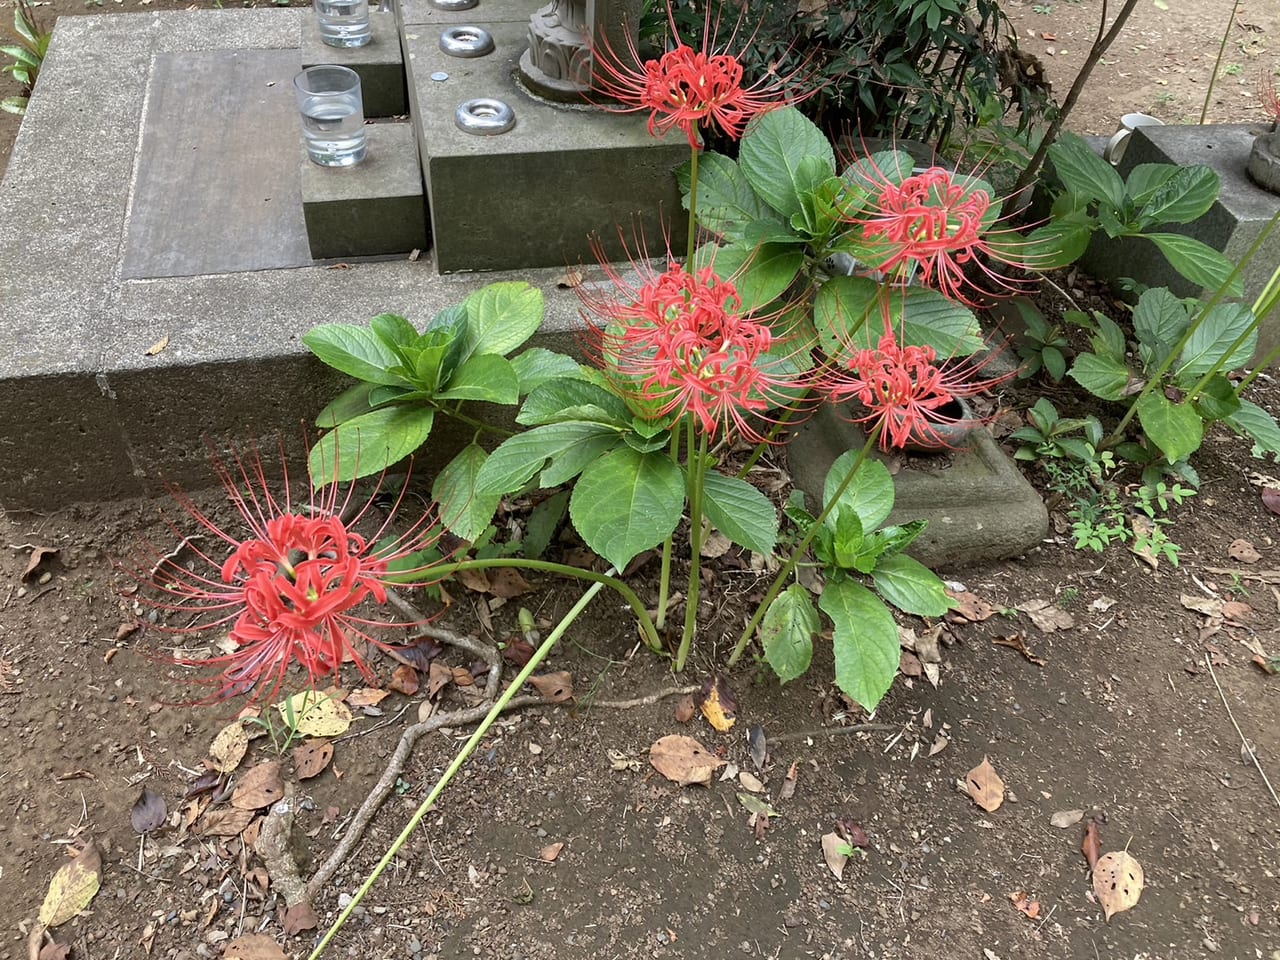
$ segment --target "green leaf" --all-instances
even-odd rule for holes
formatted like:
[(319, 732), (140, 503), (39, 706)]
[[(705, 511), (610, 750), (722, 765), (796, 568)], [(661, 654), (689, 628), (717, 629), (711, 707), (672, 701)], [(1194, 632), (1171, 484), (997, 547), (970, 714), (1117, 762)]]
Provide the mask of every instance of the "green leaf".
[(1172, 164), (1150, 163), (1135, 166), (1126, 177), (1125, 186), (1127, 196), (1138, 206), (1145, 204), (1163, 184), (1169, 180), (1180, 168)]
[(799, 584), (793, 584), (774, 599), (761, 621), (760, 634), (765, 659), (783, 684), (800, 677), (808, 670), (812, 657), (812, 638), (818, 632), (820, 621), (808, 590)]
[(708, 470), (704, 480), (703, 512), (708, 520), (735, 543), (768, 557), (773, 551), (778, 536), (778, 516), (772, 502), (756, 488), (746, 481), (736, 477), (726, 476), (714, 470)]
[(741, 170), (754, 190), (771, 207), (788, 218), (802, 211), (801, 194), (818, 186), (835, 172), (834, 152), (829, 142), (817, 127), (794, 107), (786, 107), (765, 113), (754, 120), (741, 141), (739, 163)]
[(531, 347), (510, 359), (519, 381), (519, 391), (522, 396), (528, 394), (541, 385), (553, 379), (581, 379), (582, 373), (580, 366), (572, 357), (539, 347)]
[(332, 428), (343, 422), (354, 418), (370, 411), (372, 407), (371, 394), (379, 385), (363, 381), (345, 390), (323, 408), (316, 418), (315, 424), (322, 429)]
[(1111, 358), (1088, 352), (1084, 352), (1077, 356), (1069, 372), (1069, 376), (1094, 395), (1107, 400), (1121, 400), (1130, 380), (1130, 369), (1123, 363)]
[(1239, 275), (1227, 286), (1227, 280), (1234, 268), (1233, 264), (1220, 253), (1202, 242), (1181, 234), (1165, 233), (1145, 233), (1141, 235), (1155, 243), (1173, 268), (1189, 281), (1203, 288), (1215, 291), (1225, 286), (1227, 296), (1240, 296), (1243, 292), (1243, 282)]
[(1274, 460), (1280, 461), (1280, 428), (1272, 414), (1250, 401), (1241, 399), (1239, 410), (1225, 420), (1237, 432), (1252, 438), (1254, 444), (1252, 455), (1264, 459), (1269, 453)]
[[(774, 220), (774, 215), (768, 205), (756, 194), (735, 160), (713, 152), (707, 152), (699, 156), (697, 210), (697, 221), (713, 233), (721, 234), (730, 240), (743, 238), (743, 229), (747, 224), (763, 219)], [(687, 163), (681, 170), (681, 187), (685, 195), (684, 203), (687, 209), (689, 169)]]
[(447, 389), (436, 393), (437, 398), (443, 400), (472, 399), (504, 404), (515, 404), (519, 398), (519, 382), (517, 373), (511, 363), (503, 356), (482, 353), (473, 355), (466, 359), (447, 381)]
[(842, 691), (867, 710), (874, 710), (892, 684), (898, 670), (900, 658), (897, 626), (889, 610), (871, 591), (861, 584), (850, 580), (828, 582), (819, 599), (819, 607), (831, 620), (834, 626), (833, 639), (836, 684)]
[(981, 329), (972, 311), (934, 290), (922, 287), (910, 287), (903, 291), (895, 291), (889, 298), (888, 311), (880, 301), (880, 286), (868, 278), (840, 276), (831, 279), (822, 285), (815, 300), (814, 321), (823, 350), (836, 359), (845, 357), (852, 351), (876, 347), (888, 322), (905, 343), (933, 347), (941, 358), (967, 356), (982, 348)]
[(1194, 403), (1204, 419), (1211, 420), (1227, 420), (1241, 409), (1241, 402), (1236, 394), (1234, 386), (1225, 376), (1219, 373), (1211, 377), (1206, 383), (1203, 389), (1195, 399)]
[(1177, 167), (1170, 178), (1153, 191), (1138, 211), (1139, 221), (1144, 227), (1153, 225), (1170, 223), (1183, 224), (1199, 219), (1213, 206), (1219, 194), (1221, 182), (1216, 172), (1206, 166)]
[(943, 582), (927, 567), (910, 557), (902, 554), (881, 558), (872, 574), (876, 589), (884, 599), (899, 609), (918, 616), (939, 617), (946, 613), (952, 605), (946, 594)]
[(617, 431), (599, 423), (579, 422), (567, 422), (536, 427), (508, 439), (492, 452), (477, 476), (477, 489), (483, 494), (503, 494), (519, 489), (541, 469), (547, 460), (561, 455), (577, 446), (590, 442), (594, 438), (605, 437), (616, 439)]
[(768, 243), (760, 246), (737, 243), (715, 249), (713, 265), (717, 275), (731, 280), (739, 293), (743, 311), (748, 312), (762, 308), (778, 298), (791, 286), (804, 263), (804, 251), (795, 244)]
[(1066, 373), (1066, 358), (1059, 348), (1051, 346), (1043, 347), (1040, 357), (1044, 368), (1054, 383), (1060, 383)]
[(434, 418), (433, 412), (418, 406), (395, 406), (370, 412), (347, 421), (325, 434), (309, 453), (309, 467), (313, 486), (319, 487), (334, 482), (345, 482), (360, 477), (375, 474), (410, 455), (424, 443), (430, 434)]
[(1139, 399), (1137, 406), (1138, 419), (1148, 439), (1157, 446), (1170, 462), (1183, 460), (1200, 447), (1203, 437), (1203, 423), (1200, 415), (1190, 403), (1175, 403), (1167, 399), (1160, 390), (1154, 389)]
[(517, 423), (524, 425), (535, 425), (573, 420), (603, 423), (626, 429), (631, 425), (632, 416), (625, 403), (616, 394), (590, 381), (557, 379), (543, 384), (529, 394), (517, 418)]
[(859, 561), (865, 559), (864, 548), (864, 529), (855, 511), (847, 506), (841, 505), (830, 516), (828, 526), (833, 530), (831, 558), (827, 561), (842, 569), (858, 569), (862, 566)]
[(1098, 225), (1097, 221), (1083, 213), (1069, 215), (1069, 219), (1056, 220), (1032, 231), (1026, 236), (1025, 243), (1008, 250), (1029, 270), (1043, 271), (1065, 267), (1083, 256)]
[(1156, 367), (1162, 363), (1172, 348), (1184, 333), (1190, 321), (1186, 306), (1166, 288), (1154, 288), (1143, 292), (1133, 313), (1134, 330), (1140, 343), (1147, 348), (1144, 359), (1148, 367)]
[(1079, 197), (1108, 204), (1115, 210), (1123, 210), (1125, 197), (1124, 183), (1114, 168), (1093, 150), (1083, 138), (1073, 133), (1064, 132), (1048, 151), (1055, 172), (1069, 191)]
[(526, 523), (524, 535), (521, 543), (522, 551), (527, 558), (538, 559), (544, 555), (567, 512), (569, 491), (565, 490), (556, 493), (541, 502), (532, 510)]
[(476, 481), (480, 470), (487, 459), (487, 453), (474, 442), (462, 450), (437, 475), (432, 487), (432, 495), (439, 505), (439, 515), (446, 528), (464, 540), (473, 541), (482, 534), (492, 521), (501, 499), (501, 494), (481, 494), (477, 492)]
[(1180, 380), (1200, 377), (1216, 365), (1221, 358), (1227, 358), (1220, 368), (1224, 372), (1233, 370), (1248, 363), (1256, 349), (1258, 339), (1256, 326), (1233, 352), (1226, 356), (1232, 344), (1254, 324), (1255, 319), (1251, 310), (1243, 304), (1220, 302), (1204, 317), (1190, 337), (1179, 360), (1177, 375)]
[[(586, 466), (615, 447), (620, 445), (619, 437), (616, 433), (610, 432), (598, 436), (592, 437), (564, 451), (550, 460), (539, 476), (539, 484), (544, 488), (555, 487), (570, 481), (584, 470)], [(624, 434), (622, 442), (627, 440)]]
[[(894, 501), (894, 490), (892, 478), (884, 464), (877, 460), (868, 458), (863, 462), (855, 476), (839, 499), (839, 509), (851, 509), (857, 516), (864, 530), (876, 530), (891, 513)], [(858, 452), (850, 450), (839, 456), (832, 465), (824, 481), (824, 505), (830, 503), (857, 457)], [(837, 510), (833, 510), (827, 521), (829, 526), (833, 525)]]
[(388, 385), (406, 385), (405, 378), (390, 373), (389, 369), (401, 362), (395, 352), (370, 329), (348, 324), (326, 324), (315, 327), (302, 337), (303, 343), (325, 364), (359, 380)]
[(476, 354), (493, 354), (504, 355), (522, 344), (539, 329), (545, 315), (545, 301), (541, 291), (522, 281), (512, 281), (491, 284), (471, 294), (464, 302), (468, 320), (465, 356)]
[(639, 553), (660, 543), (673, 532), (683, 512), (685, 486), (682, 471), (664, 454), (641, 454), (623, 445), (589, 464), (576, 483), (570, 501), (570, 516), (576, 530), (590, 548), (621, 571)]
[(370, 321), (370, 328), (376, 336), (391, 348), (408, 346), (418, 342), (419, 334), (415, 327), (404, 317), (387, 313), (373, 317)]

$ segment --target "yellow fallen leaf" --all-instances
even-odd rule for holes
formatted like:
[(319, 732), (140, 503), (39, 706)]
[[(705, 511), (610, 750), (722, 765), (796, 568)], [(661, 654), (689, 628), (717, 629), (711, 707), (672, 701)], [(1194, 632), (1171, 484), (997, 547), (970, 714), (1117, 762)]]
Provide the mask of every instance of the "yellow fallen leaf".
[(296, 723), (296, 731), (310, 737), (336, 737), (346, 732), (351, 725), (353, 717), (348, 707), (336, 698), (314, 691), (303, 691), (275, 705), (286, 724)]
[(737, 703), (726, 681), (717, 675), (707, 679), (703, 684), (701, 701), (699, 707), (704, 717), (718, 732), (726, 732), (732, 728), (736, 721)]
[(223, 728), (214, 739), (208, 752), (215, 769), (226, 774), (236, 769), (245, 755), (249, 744), (249, 737), (242, 723), (238, 720)]
[(55, 927), (75, 917), (85, 909), (99, 890), (101, 874), (101, 857), (94, 844), (90, 841), (81, 853), (71, 862), (63, 865), (54, 875), (38, 917), (39, 923), (48, 928)]

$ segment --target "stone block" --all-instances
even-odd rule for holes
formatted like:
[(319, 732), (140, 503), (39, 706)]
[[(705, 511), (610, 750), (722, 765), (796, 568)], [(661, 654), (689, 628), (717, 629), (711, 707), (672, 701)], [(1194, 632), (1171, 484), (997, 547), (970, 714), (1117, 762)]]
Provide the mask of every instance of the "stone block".
[[(1237, 263), (1280, 209), (1280, 197), (1258, 187), (1247, 175), (1247, 163), (1259, 126), (1244, 124), (1142, 126), (1133, 131), (1118, 169), (1123, 176), (1141, 163), (1205, 164), (1219, 175), (1222, 185), (1218, 200), (1203, 217), (1191, 224), (1157, 227), (1159, 231), (1186, 234), (1207, 244)], [(1084, 270), (1110, 281), (1129, 276), (1150, 287), (1166, 286), (1179, 296), (1209, 295), (1176, 273), (1155, 246), (1148, 241), (1131, 238), (1112, 239), (1099, 232), (1081, 262)], [(1280, 231), (1271, 235), (1244, 270), (1245, 302), (1254, 301), (1280, 262)], [(1259, 357), (1280, 343), (1280, 315), (1274, 315), (1259, 329)]]
[[(894, 477), (895, 507), (887, 522), (895, 525), (922, 518), (929, 523), (925, 531), (905, 552), (931, 567), (951, 567), (1019, 555), (1039, 543), (1048, 533), (1048, 513), (1042, 500), (985, 428), (971, 433), (971, 446), (938, 456), (906, 456)], [(788, 447), (788, 465), (796, 487), (804, 491), (810, 511), (819, 508), (825, 477), (835, 459), (848, 450), (862, 448), (867, 437), (857, 425), (840, 418), (831, 405), (825, 405), (800, 429)]]
[(302, 204), (311, 253), (316, 260), (409, 253), (427, 247), (426, 209), (413, 125), (406, 123), (367, 124), (368, 150), (365, 160), (351, 167), (322, 167), (307, 160), (304, 152), (300, 161)]
[(404, 61), (395, 17), (390, 11), (382, 12), (370, 5), (371, 42), (361, 47), (337, 47), (325, 45), (320, 38), (318, 19), (313, 15), (303, 14), (302, 39), (302, 67), (322, 64), (334, 64), (349, 67), (360, 76), (364, 117), (371, 119), (402, 116), (408, 112)]
[(531, 15), (541, 4), (527, 0), (478, 0), (471, 8), (463, 10), (442, 10), (427, 0), (396, 0), (396, 15), (401, 26), (410, 28), (408, 32), (427, 36), (428, 28), (433, 26), (442, 27), (458, 25), (512, 22), (528, 25)]
[[(648, 135), (644, 119), (585, 107), (555, 107), (528, 96), (513, 78), (526, 41), (524, 23), (479, 23), (493, 34), (497, 50), (487, 56), (470, 59), (451, 57), (441, 51), (435, 33), (405, 31), (412, 115), (417, 128), (431, 216), (435, 259), (440, 272), (516, 269), (537, 266), (563, 266), (593, 259), (589, 236), (598, 235), (611, 259), (625, 256), (618, 233), (642, 232), (651, 249), (661, 249), (663, 233), (671, 235), (679, 253), (687, 225), (674, 170), (688, 158), (688, 144), (678, 133), (658, 142)], [(515, 127), (498, 136), (477, 136), (460, 131), (454, 122), (457, 106), (474, 98), (497, 98), (515, 110)]]

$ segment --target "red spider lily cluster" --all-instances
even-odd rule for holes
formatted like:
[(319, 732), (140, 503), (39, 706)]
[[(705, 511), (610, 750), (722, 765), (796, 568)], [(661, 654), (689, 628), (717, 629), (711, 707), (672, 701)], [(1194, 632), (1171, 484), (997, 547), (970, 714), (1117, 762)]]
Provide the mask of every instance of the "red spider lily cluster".
[(1274, 124), (1280, 125), (1280, 93), (1277, 89), (1276, 76), (1274, 72), (1264, 72), (1261, 77), (1260, 88), (1260, 101), (1268, 116)]
[(150, 578), (164, 599), (149, 601), (159, 609), (197, 615), (197, 622), (184, 630), (201, 631), (229, 623), (233, 652), (201, 662), (221, 665), (220, 689), (211, 701), (246, 693), (272, 699), (286, 680), (286, 674), (295, 661), (305, 671), (307, 684), (337, 672), (344, 660), (354, 662), (364, 676), (372, 675), (358, 648), (360, 641), (385, 649), (388, 645), (368, 632), (372, 627), (411, 627), (419, 624), (367, 619), (360, 610), (368, 602), (386, 604), (390, 565), (429, 547), (437, 535), (430, 513), (395, 538), (388, 535), (398, 501), (368, 538), (356, 531), (372, 510), (374, 498), (353, 509), (350, 490), (342, 497), (336, 485), (312, 493), (305, 505), (292, 502), (285, 476), (283, 502), (274, 496), (256, 455), (249, 464), (237, 458), (237, 475), (218, 462), (214, 465), (233, 504), (249, 532), (244, 539), (233, 536), (183, 494), (178, 501), (202, 529), (233, 549), (222, 562), (195, 546), (196, 537), (183, 538), (210, 572), (189, 569), (169, 557), (161, 558)]
[(892, 330), (886, 329), (876, 348), (867, 348), (854, 352), (843, 369), (829, 372), (823, 383), (824, 390), (834, 402), (857, 399), (866, 412), (861, 416), (853, 417), (853, 421), (880, 427), (880, 444), (885, 450), (913, 445), (943, 448), (951, 446), (950, 429), (963, 419), (952, 412), (958, 399), (970, 397), (996, 386), (1009, 377), (982, 379), (977, 378), (979, 365), (966, 362), (939, 363), (933, 347), (901, 344)]
[(799, 377), (771, 372), (779, 365), (770, 353), (777, 343), (767, 318), (752, 317), (741, 310), (741, 301), (733, 282), (720, 278), (710, 266), (692, 271), (672, 260), (663, 273), (636, 264), (643, 281), (637, 288), (605, 263), (613, 287), (601, 299), (585, 288), (578, 288), (590, 317), (602, 323), (593, 326), (603, 367), (620, 393), (644, 409), (651, 418), (691, 415), (710, 437), (725, 429), (757, 442), (761, 437), (747, 417), (764, 413), (779, 405), (782, 389), (800, 386)]
[(670, 25), (675, 46), (659, 58), (643, 61), (630, 37), (625, 58), (605, 45), (592, 50), (595, 67), (593, 86), (598, 92), (621, 103), (620, 112), (649, 112), (649, 134), (659, 136), (674, 128), (680, 128), (695, 151), (702, 147), (698, 130), (705, 124), (734, 140), (741, 138), (746, 124), (757, 115), (796, 100), (788, 88), (795, 76), (767, 78), (744, 87), (744, 70), (737, 56), (708, 49), (714, 35), (709, 6), (703, 32), (704, 48), (696, 51), (680, 39), (673, 20)]

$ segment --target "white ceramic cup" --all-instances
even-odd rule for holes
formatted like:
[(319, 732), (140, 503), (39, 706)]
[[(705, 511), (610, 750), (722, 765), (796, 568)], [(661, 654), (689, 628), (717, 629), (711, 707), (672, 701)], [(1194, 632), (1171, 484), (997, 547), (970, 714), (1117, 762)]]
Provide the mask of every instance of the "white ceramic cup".
[(1109, 140), (1103, 152), (1103, 158), (1113, 165), (1119, 164), (1127, 147), (1129, 139), (1134, 129), (1143, 126), (1155, 126), (1164, 125), (1162, 120), (1142, 113), (1129, 113), (1121, 116), (1118, 130)]

